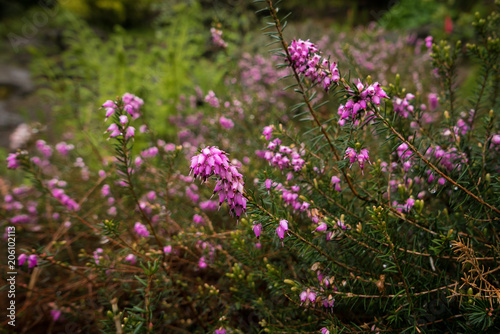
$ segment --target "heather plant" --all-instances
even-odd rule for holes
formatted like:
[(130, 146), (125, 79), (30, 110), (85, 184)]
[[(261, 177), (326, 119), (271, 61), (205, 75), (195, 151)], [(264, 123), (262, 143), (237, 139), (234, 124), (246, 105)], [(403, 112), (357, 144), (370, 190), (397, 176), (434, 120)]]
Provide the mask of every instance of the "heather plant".
[[(106, 97), (84, 103), (92, 110), (83, 128), (101, 143), (90, 148), (69, 136), (53, 145), (38, 135), (5, 159), (8, 169), (22, 169), (26, 179), (23, 185), (2, 183), (4, 199), (0, 213), (6, 226), (15, 226), (18, 243), (18, 319), (25, 331), (34, 331), (38, 323), (69, 332), (140, 333), (212, 333), (463, 332), (497, 332), (499, 328), (498, 223), (500, 219), (500, 178), (498, 97), (500, 40), (498, 11), (475, 19), (476, 43), (451, 45), (431, 38), (392, 41), (379, 30), (366, 34), (376, 45), (357, 39), (357, 45), (341, 49), (324, 38), (320, 43), (303, 36), (286, 36), (286, 24), (272, 0), (265, 0), (262, 10), (271, 15), (267, 33), (278, 48), (269, 56), (243, 54), (238, 63), (238, 71), (226, 71), (221, 77), (225, 85), (187, 89), (172, 100), (176, 114), (167, 119), (178, 137), (169, 136), (147, 113), (158, 105), (150, 91), (108, 92)], [(457, 79), (459, 59), (465, 54), (474, 59), (480, 69), (475, 89), (460, 97)], [(232, 46), (218, 26), (206, 29), (218, 53), (229, 53)], [(394, 49), (406, 43), (400, 54), (414, 55), (400, 61)], [(374, 52), (371, 58), (360, 54), (365, 47)], [(405, 68), (409, 62), (422, 70)], [(67, 59), (79, 61), (73, 52)]]

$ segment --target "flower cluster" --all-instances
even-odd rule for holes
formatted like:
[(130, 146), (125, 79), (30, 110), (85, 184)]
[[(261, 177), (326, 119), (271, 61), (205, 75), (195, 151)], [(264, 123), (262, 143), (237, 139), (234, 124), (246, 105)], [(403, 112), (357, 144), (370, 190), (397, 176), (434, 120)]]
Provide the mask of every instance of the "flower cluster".
[(28, 262), (28, 268), (30, 269), (38, 265), (38, 259), (36, 254), (32, 254), (28, 256), (27, 255), (23, 253), (24, 254), (20, 254), (18, 258), (18, 265), (21, 266), (26, 262), (26, 259)]
[(73, 144), (68, 144), (64, 141), (59, 143), (55, 146), (56, 149), (59, 153), (60, 154), (64, 156), (67, 156), (70, 150), (72, 150), (75, 148)]
[(17, 152), (15, 153), (10, 153), (7, 158), (6, 160), (7, 162), (7, 168), (12, 169), (16, 169), (20, 167), (20, 163), (18, 159), (19, 153)]
[(206, 201), (200, 202), (199, 205), (200, 209), (206, 211), (215, 211), (217, 208), (217, 202), (212, 200), (208, 200)]
[(397, 154), (399, 158), (402, 163), (403, 169), (406, 173), (409, 171), (412, 165), (412, 160), (413, 152), (411, 151), (406, 143), (401, 143), (396, 150)]
[(350, 168), (352, 167), (353, 163), (358, 162), (360, 168), (361, 168), (363, 174), (364, 165), (365, 167), (365, 162), (367, 161), (371, 164), (370, 160), (369, 159), (369, 153), (367, 149), (361, 149), (358, 154), (358, 152), (354, 149), (350, 147), (348, 147), (345, 152), (344, 160), (348, 158), (350, 163), (351, 163)]
[(297, 72), (301, 73), (306, 77), (310, 79), (312, 83), (322, 83), (323, 87), (327, 92), (333, 83), (338, 83), (340, 79), (340, 75), (336, 62), (331, 62), (327, 59), (322, 57), (318, 54), (319, 50), (316, 45), (310, 42), (309, 40), (306, 41), (300, 40), (293, 40), (289, 46), (288, 49), (290, 55), (291, 65)]
[(459, 153), (455, 147), (451, 147), (447, 149), (445, 149), (439, 146), (434, 147), (429, 147), (426, 153), (427, 157), (432, 157), (438, 160), (441, 165), (446, 168), (448, 172), (452, 172), (454, 170), (461, 170), (462, 164), (466, 163), (468, 160), (464, 153)]
[(299, 212), (307, 211), (310, 205), (310, 204), (304, 201), (299, 201), (299, 194), (300, 188), (297, 184), (288, 189), (281, 183), (272, 182), (271, 178), (265, 181), (265, 186), (269, 191), (272, 187), (277, 191), (281, 191), (283, 200), (286, 206), (291, 206), (294, 211), (301, 211)]
[(392, 205), (400, 212), (408, 212), (412, 209), (415, 204), (415, 199), (411, 197), (406, 200), (405, 204), (398, 204), (397, 200), (393, 202)]
[(333, 185), (335, 190), (338, 192), (340, 192), (342, 190), (340, 184), (341, 183), (341, 179), (337, 176), (332, 176), (331, 181), (332, 185)]
[(223, 34), (222, 30), (217, 29), (213, 27), (210, 30), (212, 38), (212, 42), (217, 46), (222, 48), (226, 48), (227, 47), (227, 43), (222, 39), (222, 34)]
[(134, 229), (137, 234), (138, 235), (145, 238), (149, 236), (149, 232), (146, 226), (143, 224), (139, 222), (136, 222), (134, 226)]
[(227, 201), (231, 214), (234, 214), (238, 219), (246, 209), (246, 204), (247, 200), (244, 195), (244, 183), (242, 175), (238, 170), (238, 168), (231, 163), (225, 152), (215, 147), (207, 147), (202, 150), (200, 154), (196, 155), (191, 158), (191, 171), (194, 177), (202, 179), (203, 182), (206, 182), (207, 178), (213, 175), (218, 176), (218, 181), (214, 189), (214, 195), (219, 192), (219, 207), (225, 201)]
[(135, 128), (131, 126), (127, 126), (128, 122), (127, 116), (126, 115), (122, 115), (121, 117), (120, 115), (120, 124), (114, 123), (111, 124), (106, 131), (106, 132), (110, 132), (110, 138), (116, 137), (124, 134), (125, 132), (125, 139), (128, 139), (134, 137), (135, 133)]
[(370, 119), (374, 113), (370, 109), (370, 103), (379, 106), (382, 98), (388, 98), (388, 96), (382, 88), (380, 84), (376, 82), (370, 85), (366, 86), (359, 80), (355, 86), (356, 90), (354, 91), (348, 88), (349, 93), (351, 97), (345, 104), (341, 104), (338, 109), (338, 114), (340, 119), (338, 123), (342, 126), (349, 120), (355, 126), (359, 125), (361, 120), (365, 118)]
[(101, 254), (105, 251), (101, 248), (97, 248), (93, 253), (93, 257), (96, 264), (98, 265), (100, 263), (100, 259), (104, 258), (103, 257)]
[(408, 118), (413, 112), (414, 110), (414, 106), (409, 103), (411, 102), (408, 102), (412, 100), (416, 97), (413, 94), (409, 93), (403, 98), (395, 97), (393, 99), (394, 112), (400, 116), (404, 118)]
[(158, 147), (154, 146), (153, 146), (141, 151), (140, 155), (144, 158), (152, 158), (156, 156), (159, 152)]
[(38, 150), (42, 153), (42, 155), (48, 158), (52, 155), (52, 149), (45, 141), (40, 139), (36, 141), (36, 146)]
[(217, 98), (215, 94), (211, 89), (205, 97), (205, 102), (209, 103), (212, 107), (217, 108), (221, 107), (220, 106), (220, 103), (218, 98)]
[(130, 93), (125, 93), (121, 99), (115, 102), (111, 100), (108, 100), (101, 106), (106, 109), (106, 115), (105, 122), (111, 116), (115, 114), (117, 115), (117, 119), (109, 126), (105, 132), (109, 132), (110, 134), (109, 138), (124, 136), (124, 139), (127, 140), (135, 136), (135, 128), (130, 125), (130, 121), (128, 115), (134, 120), (141, 116), (140, 109), (144, 103), (142, 99)]
[(73, 211), (77, 211), (80, 209), (80, 205), (74, 200), (67, 195), (63, 189), (55, 187), (49, 181), (49, 188), (53, 197), (56, 199), (68, 209), (68, 210)]
[[(129, 93), (125, 93), (120, 100), (123, 102), (123, 110), (130, 114), (134, 120), (140, 117), (140, 109), (144, 102), (141, 98)], [(101, 106), (106, 109), (106, 120), (117, 111), (118, 107), (116, 103), (112, 100), (108, 100)]]
[(230, 119), (223, 116), (221, 118), (220, 116), (219, 123), (222, 124), (220, 125), (226, 129), (230, 129), (234, 127), (234, 122)]
[[(331, 294), (327, 297), (317, 296), (317, 294), (314, 288), (307, 288), (307, 289), (301, 292), (300, 295), (301, 305), (305, 304), (306, 308), (310, 303), (314, 307), (316, 303), (320, 303), (326, 308), (333, 308), (335, 300)], [(328, 278), (324, 280), (326, 286), (330, 285), (329, 284)], [(323, 290), (323, 288), (320, 289)]]
[[(292, 148), (285, 145), (281, 145), (282, 141), (278, 138), (276, 138), (269, 143), (267, 147), (269, 149), (266, 151), (261, 151), (255, 152), (260, 156), (268, 161), (273, 167), (277, 167), (281, 170), (288, 169), (292, 169), (296, 172), (300, 171), (304, 167), (305, 162), (302, 156), (305, 152), (298, 152), (296, 148)], [(270, 138), (270, 134), (265, 134), (266, 138)], [(265, 130), (264, 133), (268, 133)]]
[(204, 255), (200, 257), (198, 261), (198, 265), (199, 269), (202, 269), (207, 267), (208, 265), (207, 260), (211, 263), (213, 263), (215, 255), (215, 251), (221, 246), (219, 245), (214, 245), (211, 243), (206, 241), (198, 240), (196, 243), (197, 248), (199, 248), (203, 253), (207, 255), (207, 256)]
[(467, 133), (471, 128), (471, 124), (473, 123), (475, 112), (472, 108), (467, 115), (464, 111), (460, 114), (461, 118), (458, 119), (456, 125), (450, 128), (445, 128), (441, 134), (445, 137), (449, 137), (450, 141), (456, 141), (459, 136), (463, 136), (467, 134)]
[(202, 216), (197, 214), (196, 213), (193, 217), (193, 222), (197, 224), (203, 224), (204, 222), (204, 220)]

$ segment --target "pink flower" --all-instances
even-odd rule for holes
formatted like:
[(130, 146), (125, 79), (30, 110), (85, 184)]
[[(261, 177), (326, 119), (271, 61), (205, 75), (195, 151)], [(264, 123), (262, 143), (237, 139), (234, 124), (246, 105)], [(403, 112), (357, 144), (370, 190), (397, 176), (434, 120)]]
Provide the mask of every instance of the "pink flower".
[(224, 116), (220, 117), (219, 121), (221, 125), (222, 126), (227, 129), (230, 129), (234, 127), (234, 124), (232, 120), (224, 117), (222, 117)]
[(214, 190), (214, 194), (219, 193), (219, 206), (225, 201), (227, 202), (231, 213), (238, 218), (246, 211), (246, 204), (247, 200), (244, 196), (244, 183), (242, 174), (238, 172), (238, 168), (230, 162), (225, 152), (215, 147), (207, 147), (202, 150), (200, 154), (196, 155), (191, 158), (191, 171), (194, 177), (202, 179), (205, 182), (207, 178), (213, 175), (218, 176), (218, 181), (215, 186)]
[(105, 132), (111, 132), (109, 139), (110, 138), (111, 138), (121, 135), (121, 132), (117, 124), (116, 123), (112, 123)]
[(428, 99), (430, 108), (430, 111), (433, 111), (437, 109), (438, 105), (438, 98), (437, 94), (433, 93), (429, 93), (428, 95)]
[(54, 309), (50, 311), (50, 313), (54, 321), (56, 321), (60, 318), (62, 311), (60, 310)]
[(227, 43), (222, 39), (222, 31), (213, 27), (210, 30), (212, 37), (212, 42), (217, 46), (222, 48), (226, 48), (227, 47)]
[(28, 257), (27, 255), (23, 253), (18, 256), (18, 265), (21, 266), (25, 263)]
[(272, 184), (272, 180), (270, 179), (266, 179), (265, 184), (266, 189), (269, 190), (271, 189)]
[(316, 299), (316, 293), (312, 291), (308, 288), (308, 289), (304, 291), (300, 294), (301, 306), (305, 301), (306, 303), (306, 307), (310, 302), (313, 303), (314, 303)]
[(347, 228), (347, 226), (340, 220), (337, 221), (337, 226), (341, 228), (342, 230), (346, 230)]
[(135, 128), (131, 126), (128, 126), (126, 130), (125, 139), (128, 139), (135, 136)]
[(425, 38), (425, 44), (427, 48), (431, 48), (432, 47), (433, 37), (431, 36), (429, 36)]
[(500, 134), (496, 134), (492, 136), (491, 142), (495, 145), (500, 145)]
[(101, 191), (101, 195), (104, 197), (106, 197), (110, 195), (110, 186), (107, 184), (106, 184), (102, 186)]
[(217, 202), (212, 200), (208, 200), (203, 202), (202, 203), (201, 201), (199, 205), (202, 210), (207, 211), (213, 211), (217, 209)]
[(279, 226), (277, 227), (276, 232), (281, 240), (283, 240), (285, 236), (285, 232), (289, 231), (288, 230), (288, 221), (284, 219), (279, 222)]
[(21, 166), (20, 165), (19, 160), (17, 160), (19, 153), (10, 153), (7, 158), (7, 168), (12, 169), (16, 169)]
[(128, 123), (128, 119), (127, 115), (120, 115), (119, 118), (119, 120), (122, 125), (126, 125)]
[(48, 158), (49, 157), (52, 155), (52, 149), (49, 145), (48, 146), (44, 140), (37, 140), (36, 142), (36, 146), (39, 151), (46, 157)]
[(141, 116), (140, 115), (140, 108), (144, 103), (144, 101), (140, 98), (134, 95), (129, 93), (125, 93), (122, 98), (122, 100), (125, 104), (123, 109), (132, 116), (132, 119), (136, 119)]
[(17, 215), (11, 218), (10, 220), (12, 224), (22, 224), (29, 223), (31, 219), (30, 218), (28, 215), (24, 214), (19, 214), (21, 215)]
[(308, 210), (308, 209), (310, 205), (309, 203), (305, 202), (303, 202), (300, 207), (300, 211), (304, 211)]
[(205, 258), (203, 255), (199, 260), (199, 264), (198, 262), (199, 268), (205, 268), (207, 267), (207, 263), (205, 262)]
[(146, 226), (140, 223), (141, 222), (136, 222), (134, 226), (134, 229), (137, 234), (142, 237), (147, 237), (149, 236), (149, 232)]
[(351, 168), (353, 163), (357, 161), (363, 173), (363, 169), (365, 165), (366, 160), (367, 161), (371, 164), (369, 160), (369, 153), (367, 149), (361, 149), (359, 153), (355, 153), (357, 152), (352, 148), (348, 147), (345, 152), (344, 159), (350, 158), (349, 159), (349, 160), (351, 164), (350, 168)]
[(256, 237), (259, 238), (262, 230), (262, 226), (259, 222), (259, 224), (254, 224), (253, 226), (253, 230), (255, 234)]
[(341, 191), (340, 182), (341, 182), (340, 178), (336, 176), (332, 176), (331, 181), (332, 185), (333, 185), (335, 190), (339, 192)]
[(38, 262), (37, 259), (37, 255), (35, 254), (31, 254), (33, 255), (29, 255), (28, 260), (28, 268), (30, 269), (36, 266), (37, 266)]
[(52, 188), (51, 192), (54, 198), (55, 198), (70, 211), (78, 211), (80, 207), (78, 203), (67, 195), (65, 193), (63, 189), (57, 188)]
[(157, 155), (159, 151), (157, 147), (156, 146), (152, 146), (154, 147), (151, 147), (142, 151), (141, 154), (142, 157), (145, 158), (151, 158), (156, 156)]
[(166, 246), (163, 248), (164, 253), (166, 254), (170, 254), (172, 251), (172, 246), (170, 245)]
[(193, 221), (197, 224), (202, 224), (204, 221), (203, 217), (197, 214), (196, 213), (193, 217)]
[(361, 150), (357, 157), (358, 162), (361, 169), (363, 170), (365, 161), (368, 161), (371, 165), (371, 163), (369, 160), (369, 153), (367, 149), (361, 149)]
[(107, 121), (107, 120), (115, 111), (115, 109), (110, 107), (108, 108), (106, 108), (105, 121)]
[(100, 260), (103, 257), (100, 255), (99, 254), (103, 253), (103, 249), (102, 248), (98, 248), (93, 252), (93, 256), (96, 264), (99, 264)]
[(218, 99), (215, 95), (215, 94), (211, 89), (205, 97), (205, 102), (208, 102), (211, 106), (215, 108), (219, 108), (220, 104)]
[(300, 40), (293, 40), (288, 47), (290, 58), (286, 61), (290, 61), (290, 65), (298, 72), (309, 78), (314, 83), (322, 83), (323, 88), (327, 91), (333, 83), (337, 83), (340, 79), (339, 71), (335, 62), (331, 62), (327, 59), (320, 56), (318, 47), (309, 41), (305, 41), (298, 39)]
[(327, 230), (327, 224), (325, 222), (321, 222), (317, 228), (316, 227), (316, 231), (318, 231), (322, 232)]
[(351, 165), (351, 167), (353, 163), (356, 162), (357, 154), (354, 148), (348, 147), (345, 152), (345, 154), (344, 159), (349, 158)]
[(68, 144), (65, 142), (61, 142), (57, 144), (56, 144), (55, 148), (60, 154), (65, 156), (67, 155), (69, 151), (74, 149), (74, 145), (70, 144)]
[(124, 260), (130, 262), (131, 264), (135, 264), (136, 262), (136, 256), (133, 254), (128, 254), (125, 258)]
[(270, 140), (272, 136), (273, 126), (268, 126), (264, 127), (263, 133), (262, 133), (268, 141)]
[(410, 211), (413, 206), (414, 206), (415, 202), (415, 200), (411, 197), (407, 199), (405, 206), (405, 211)]
[(107, 108), (114, 108), (116, 107), (115, 103), (111, 100), (107, 100), (102, 106), (102, 107)]

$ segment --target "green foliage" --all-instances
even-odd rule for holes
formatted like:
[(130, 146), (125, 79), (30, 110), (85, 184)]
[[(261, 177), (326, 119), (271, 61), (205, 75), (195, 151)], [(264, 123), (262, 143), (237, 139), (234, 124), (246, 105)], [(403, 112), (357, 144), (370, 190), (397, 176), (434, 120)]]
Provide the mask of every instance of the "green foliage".
[(64, 8), (74, 13), (87, 21), (103, 25), (111, 26), (118, 24), (128, 26), (134, 26), (145, 25), (155, 14), (153, 10), (153, 5), (159, 2), (158, 0), (137, 1), (127, 0), (68, 0), (60, 3)]
[(94, 134), (89, 130), (100, 126), (103, 118), (94, 111), (100, 106), (96, 101), (103, 101), (119, 92), (132, 92), (154, 102), (145, 112), (148, 122), (155, 122), (158, 135), (174, 135), (174, 128), (168, 123), (168, 117), (174, 114), (181, 95), (193, 90), (193, 86), (200, 86), (203, 90), (220, 85), (225, 72), (222, 67), (225, 57), (218, 58), (214, 63), (201, 58), (209, 39), (209, 32), (199, 33), (204, 30), (200, 18), (201, 8), (195, 3), (180, 8), (166, 27), (157, 29), (154, 34), (132, 33), (117, 26), (114, 32), (105, 38), (101, 37), (83, 21), (67, 13), (65, 24), (68, 28), (64, 31), (64, 39), (65, 49), (62, 53), (48, 57), (45, 53), (38, 51), (34, 54), (36, 58), (31, 67), (45, 87), (38, 91), (52, 108), (54, 120), (52, 130), (58, 132), (68, 129), (83, 129), (74, 132), (78, 139), (92, 142), (98, 147), (103, 138)]
[(436, 21), (437, 17), (434, 17), (438, 11), (445, 6), (445, 5), (433, 0), (416, 1), (412, 0), (403, 0), (396, 3), (381, 19), (379, 23), (387, 29), (392, 29), (401, 28), (412, 29), (424, 26), (432, 23)]

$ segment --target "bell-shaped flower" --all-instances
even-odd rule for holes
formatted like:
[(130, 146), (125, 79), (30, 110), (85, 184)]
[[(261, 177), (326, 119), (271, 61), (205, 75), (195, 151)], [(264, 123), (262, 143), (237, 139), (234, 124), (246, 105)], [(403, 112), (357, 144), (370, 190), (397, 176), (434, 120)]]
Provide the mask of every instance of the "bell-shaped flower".
[(262, 230), (262, 226), (260, 223), (258, 224), (253, 225), (253, 230), (257, 238), (259, 238)]
[(25, 263), (28, 258), (28, 256), (27, 255), (23, 253), (24, 254), (20, 254), (18, 258), (18, 265), (21, 266)]
[(28, 257), (28, 268), (30, 269), (36, 266), (37, 266), (38, 263), (37, 256), (36, 254), (33, 254)]

